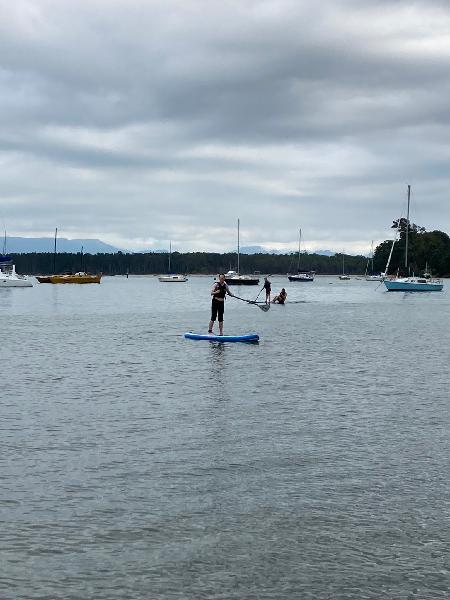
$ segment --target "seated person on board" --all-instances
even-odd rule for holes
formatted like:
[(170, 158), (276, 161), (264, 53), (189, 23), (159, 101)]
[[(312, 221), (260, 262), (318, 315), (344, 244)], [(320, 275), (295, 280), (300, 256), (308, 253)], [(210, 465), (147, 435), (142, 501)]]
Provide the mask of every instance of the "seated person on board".
[(287, 294), (285, 288), (282, 288), (281, 292), (276, 296), (274, 297), (272, 302), (275, 303), (284, 304), (287, 297)]

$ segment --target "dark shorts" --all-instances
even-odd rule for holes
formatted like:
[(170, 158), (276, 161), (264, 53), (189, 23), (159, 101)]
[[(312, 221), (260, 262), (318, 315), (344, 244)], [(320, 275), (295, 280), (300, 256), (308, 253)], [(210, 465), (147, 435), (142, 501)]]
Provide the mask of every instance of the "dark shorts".
[(211, 314), (211, 321), (215, 321), (217, 316), (219, 322), (223, 322), (224, 308), (224, 301), (219, 301), (214, 298), (212, 299)]

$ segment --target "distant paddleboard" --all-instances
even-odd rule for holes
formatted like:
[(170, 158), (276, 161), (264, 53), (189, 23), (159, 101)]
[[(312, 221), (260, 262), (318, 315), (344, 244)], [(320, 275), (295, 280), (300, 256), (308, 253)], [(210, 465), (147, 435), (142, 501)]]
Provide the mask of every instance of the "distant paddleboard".
[(283, 303), (273, 302), (272, 300), (271, 304), (275, 306), (276, 305), (283, 306), (287, 304), (294, 304), (307, 303), (307, 301), (305, 300), (297, 300), (289, 301), (287, 300)]
[(191, 332), (184, 333), (184, 338), (195, 340), (217, 341), (220, 342), (257, 342), (259, 339), (259, 335), (255, 333), (251, 333), (243, 335), (237, 335), (235, 336), (227, 335), (203, 334)]

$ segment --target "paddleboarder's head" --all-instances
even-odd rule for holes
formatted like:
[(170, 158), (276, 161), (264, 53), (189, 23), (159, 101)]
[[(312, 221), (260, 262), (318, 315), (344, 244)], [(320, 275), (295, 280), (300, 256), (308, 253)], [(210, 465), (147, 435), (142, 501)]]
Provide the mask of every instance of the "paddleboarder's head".
[(220, 273), (219, 276), (219, 280), (221, 284), (223, 284), (225, 280), (225, 276), (224, 273)]

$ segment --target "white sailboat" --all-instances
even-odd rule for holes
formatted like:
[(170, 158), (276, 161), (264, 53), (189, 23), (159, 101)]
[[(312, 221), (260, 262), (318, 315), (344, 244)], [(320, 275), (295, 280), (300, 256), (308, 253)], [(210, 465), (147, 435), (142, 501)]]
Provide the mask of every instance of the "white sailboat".
[(299, 238), (298, 257), (297, 274), (287, 274), (289, 281), (296, 282), (310, 282), (314, 281), (314, 277), (315, 273), (314, 271), (305, 272), (301, 272), (300, 268), (301, 246), (301, 229), (299, 229)]
[(225, 282), (229, 285), (259, 285), (259, 278), (249, 275), (241, 275), (240, 272), (240, 221), (238, 218), (237, 225), (237, 271), (229, 270), (225, 275)]
[(349, 275), (345, 274), (345, 258), (344, 249), (342, 252), (342, 274), (338, 276), (340, 280), (349, 280), (351, 279)]
[(172, 274), (171, 271), (171, 240), (169, 243), (168, 272), (168, 274), (159, 276), (158, 278), (160, 282), (187, 282), (188, 280), (187, 276), (180, 274)]
[[(383, 275), (381, 274), (375, 274), (374, 271), (374, 258), (373, 245), (373, 241), (372, 239), (371, 248), (371, 254), (370, 258), (368, 258), (366, 266), (365, 276), (365, 280), (368, 281), (383, 281)], [(371, 271), (370, 275), (368, 272), (369, 266), (370, 263), (371, 265)]]
[[(431, 279), (431, 277), (417, 277), (413, 274), (412, 276), (388, 278), (383, 279), (388, 292), (389, 291), (417, 292), (430, 291), (442, 291), (443, 287), (443, 283), (441, 279)], [(410, 199), (410, 185), (408, 185), (407, 217), (406, 221), (405, 242), (405, 258), (404, 267), (406, 272), (409, 272), (408, 259), (408, 247), (409, 225)], [(391, 250), (386, 270), (384, 275), (386, 276), (395, 240), (394, 241)]]

